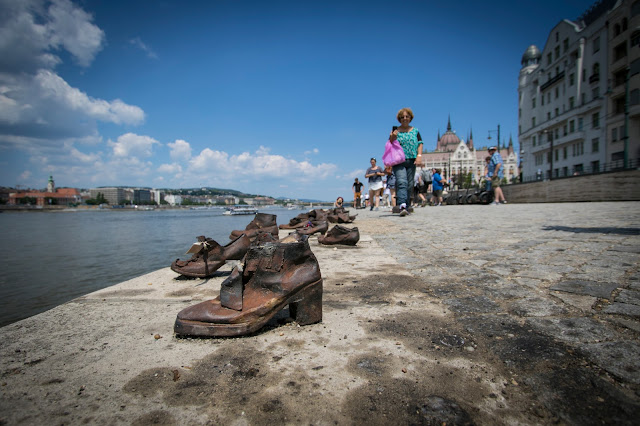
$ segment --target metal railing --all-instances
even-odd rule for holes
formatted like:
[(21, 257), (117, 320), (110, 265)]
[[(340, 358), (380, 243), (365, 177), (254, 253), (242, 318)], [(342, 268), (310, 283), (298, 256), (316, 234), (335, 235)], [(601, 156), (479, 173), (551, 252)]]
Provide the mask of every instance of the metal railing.
[[(624, 167), (624, 160), (620, 159), (607, 163), (601, 164), (594, 166), (591, 165), (567, 167), (566, 173), (564, 167), (554, 169), (553, 180), (560, 179), (570, 178), (579, 176), (613, 172), (638, 169), (640, 166), (640, 160), (638, 159), (633, 160), (629, 159), (627, 168)], [(548, 165), (546, 169), (541, 168), (541, 173), (537, 173), (533, 175), (523, 176), (523, 182), (527, 182), (544, 181), (549, 180), (549, 170)], [(557, 169), (557, 176), (555, 173)]]

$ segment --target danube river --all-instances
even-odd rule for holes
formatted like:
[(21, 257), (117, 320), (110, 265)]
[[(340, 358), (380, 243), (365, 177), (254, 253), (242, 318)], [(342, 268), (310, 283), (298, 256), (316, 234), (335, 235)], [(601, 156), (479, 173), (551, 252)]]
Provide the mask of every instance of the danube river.
[[(223, 245), (228, 244), (230, 232), (235, 229), (244, 229), (254, 216), (224, 216), (221, 209), (197, 210), (163, 210), (143, 211), (105, 210), (46, 212), (5, 212), (0, 215), (0, 228), (3, 234), (0, 248), (3, 270), (0, 276), (0, 327), (49, 309), (80, 296), (170, 265), (177, 258), (185, 259), (191, 256), (184, 254), (199, 234), (210, 237)], [(279, 208), (264, 208), (259, 212), (277, 214), (278, 224), (288, 223), (289, 219), (304, 211)]]

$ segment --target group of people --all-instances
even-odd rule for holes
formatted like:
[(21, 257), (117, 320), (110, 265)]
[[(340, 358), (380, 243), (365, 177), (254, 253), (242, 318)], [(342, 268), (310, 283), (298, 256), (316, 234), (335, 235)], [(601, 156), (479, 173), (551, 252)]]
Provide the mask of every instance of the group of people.
[[(387, 205), (391, 207), (402, 216), (408, 216), (412, 202), (427, 205), (429, 190), (431, 190), (433, 205), (441, 206), (443, 199), (442, 195), (444, 188), (448, 184), (442, 176), (441, 168), (424, 169), (424, 163), (422, 159), (423, 143), (419, 130), (410, 125), (414, 117), (413, 111), (409, 108), (401, 108), (396, 117), (401, 126), (394, 126), (389, 136), (389, 141), (398, 141), (404, 152), (405, 160), (399, 164), (383, 168), (377, 165), (377, 160), (374, 156), (370, 160), (370, 165), (365, 174), (369, 184), (369, 190), (368, 197), (370, 210), (379, 210), (380, 200), (384, 194)], [(506, 203), (500, 186), (500, 182), (503, 176), (503, 161), (495, 146), (490, 147), (485, 170), (485, 174), (495, 192), (495, 204), (502, 202)], [(356, 178), (352, 187), (354, 194), (354, 208), (358, 208), (362, 198), (363, 183)]]

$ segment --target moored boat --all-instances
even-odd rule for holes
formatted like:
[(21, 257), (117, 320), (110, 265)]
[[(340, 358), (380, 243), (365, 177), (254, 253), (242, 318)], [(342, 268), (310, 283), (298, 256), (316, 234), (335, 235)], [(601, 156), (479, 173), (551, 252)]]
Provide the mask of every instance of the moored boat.
[(227, 208), (225, 212), (222, 214), (227, 215), (254, 215), (258, 213), (258, 209), (256, 207), (252, 206), (234, 206)]

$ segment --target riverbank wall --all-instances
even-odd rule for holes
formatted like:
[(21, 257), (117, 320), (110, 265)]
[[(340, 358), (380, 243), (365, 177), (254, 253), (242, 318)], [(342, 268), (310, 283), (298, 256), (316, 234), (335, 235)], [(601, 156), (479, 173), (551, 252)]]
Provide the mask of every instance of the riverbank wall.
[(301, 327), (291, 320), (286, 309), (253, 336), (220, 339), (176, 338), (172, 331), (177, 312), (183, 308), (215, 297), (233, 265), (227, 265), (211, 279), (184, 280), (167, 268), (103, 289), (0, 329), (0, 424), (271, 424), (275, 423), (354, 424), (587, 424), (602, 423), (635, 424), (640, 413), (640, 256), (639, 202), (484, 206), (472, 205), (417, 208), (414, 214), (402, 218), (389, 212), (359, 210), (356, 222), (362, 238), (356, 247), (327, 247), (310, 240), (324, 279), (323, 322)]

